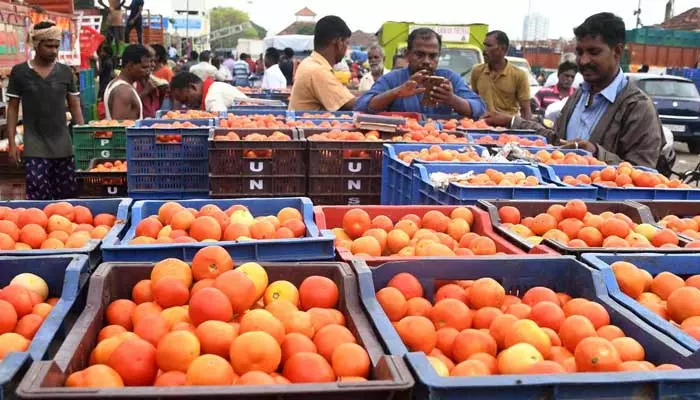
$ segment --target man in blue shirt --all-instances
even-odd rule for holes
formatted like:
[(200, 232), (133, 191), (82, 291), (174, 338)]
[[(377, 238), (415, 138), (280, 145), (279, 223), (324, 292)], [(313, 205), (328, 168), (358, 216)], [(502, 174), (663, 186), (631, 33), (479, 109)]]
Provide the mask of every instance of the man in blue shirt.
[[(450, 115), (456, 113), (470, 118), (477, 119), (485, 112), (485, 106), (481, 98), (468, 88), (463, 80), (455, 73), (449, 70), (437, 68), (441, 47), (441, 38), (436, 32), (427, 28), (419, 28), (410, 33), (408, 40), (406, 58), (409, 64), (407, 68), (397, 69), (379, 78), (369, 91), (358, 100), (355, 110), (365, 112), (381, 112), (385, 111), (408, 112), (417, 112), (433, 115)], [(440, 86), (436, 86), (430, 93), (430, 100), (437, 106), (427, 106), (423, 104), (426, 88), (422, 85), (429, 76), (439, 76), (447, 79)]]
[(600, 13), (587, 18), (581, 25), (574, 29), (578, 67), (584, 79), (584, 83), (567, 101), (551, 130), (535, 122), (499, 113), (490, 113), (484, 118), (492, 126), (504, 126), (516, 129), (535, 129), (539, 134), (547, 136), (553, 144), (564, 144), (565, 148), (583, 149), (609, 164), (617, 164), (624, 160), (636, 165), (652, 167), (667, 171), (669, 167), (661, 155), (664, 139), (661, 123), (652, 101), (640, 88), (626, 78), (620, 67), (620, 62), (625, 45), (626, 34), (624, 22), (621, 18), (610, 13)]

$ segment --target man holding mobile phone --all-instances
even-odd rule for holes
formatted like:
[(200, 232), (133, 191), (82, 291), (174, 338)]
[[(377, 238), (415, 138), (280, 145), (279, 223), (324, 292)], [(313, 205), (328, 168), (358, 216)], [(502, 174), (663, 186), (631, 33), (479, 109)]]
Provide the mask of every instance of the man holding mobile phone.
[(485, 112), (486, 108), (481, 98), (468, 88), (463, 80), (455, 73), (450, 70), (437, 68), (441, 49), (441, 37), (433, 30), (426, 28), (419, 28), (410, 33), (408, 40), (406, 58), (409, 64), (407, 68), (397, 69), (379, 78), (368, 92), (359, 98), (355, 110), (369, 113), (386, 111), (405, 112), (418, 112), (430, 115), (442, 115), (447, 116), (456, 113), (476, 120)]

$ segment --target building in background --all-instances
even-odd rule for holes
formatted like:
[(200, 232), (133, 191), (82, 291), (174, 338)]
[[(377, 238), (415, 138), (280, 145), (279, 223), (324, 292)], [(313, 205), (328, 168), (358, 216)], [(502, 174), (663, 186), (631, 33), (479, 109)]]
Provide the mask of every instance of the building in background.
[(290, 25), (278, 33), (278, 35), (292, 35), (296, 34), (307, 35), (313, 35), (316, 22), (316, 18), (317, 14), (307, 7), (304, 8), (295, 13), (295, 22)]
[(538, 13), (532, 13), (524, 18), (522, 40), (527, 41), (546, 40), (549, 36), (549, 19), (548, 17)]
[(172, 0), (172, 11), (170, 17), (172, 19), (171, 32), (181, 37), (197, 37), (209, 34), (210, 30), (209, 17), (209, 12), (205, 0)]

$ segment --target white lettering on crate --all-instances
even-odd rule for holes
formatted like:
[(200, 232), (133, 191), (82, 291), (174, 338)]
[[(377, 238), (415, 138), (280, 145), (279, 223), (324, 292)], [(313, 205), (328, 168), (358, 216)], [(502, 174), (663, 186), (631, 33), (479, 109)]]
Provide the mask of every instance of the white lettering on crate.
[(108, 186), (107, 189), (107, 193), (111, 195), (116, 195), (118, 192), (118, 187), (110, 186)]
[(250, 180), (249, 183), (249, 189), (252, 190), (263, 190), (264, 186), (263, 184), (263, 180)]
[(355, 197), (350, 197), (349, 199), (348, 197), (347, 205), (354, 206), (356, 206), (361, 205), (361, 201), (359, 198)]
[(361, 190), (361, 181), (359, 180), (348, 180), (348, 190)]
[(111, 153), (110, 150), (102, 150), (100, 153), (102, 158), (110, 158)]
[(362, 169), (362, 163), (360, 162), (349, 162), (348, 164), (348, 168), (349, 172), (355, 173), (359, 173)]
[(110, 139), (101, 139), (100, 142), (100, 146), (106, 146), (110, 144)]
[(262, 172), (264, 167), (263, 163), (259, 161), (251, 161), (249, 167), (251, 172)]

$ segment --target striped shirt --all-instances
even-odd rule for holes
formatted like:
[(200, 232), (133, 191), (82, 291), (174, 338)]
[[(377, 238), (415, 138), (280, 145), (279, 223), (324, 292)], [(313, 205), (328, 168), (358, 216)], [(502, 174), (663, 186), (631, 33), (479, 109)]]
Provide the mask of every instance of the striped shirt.
[(574, 92), (573, 85), (568, 92), (560, 92), (558, 85), (553, 85), (555, 86), (542, 88), (536, 93), (535, 97), (539, 104), (540, 108), (545, 109), (553, 103), (563, 99), (571, 96)]
[[(591, 94), (590, 89), (590, 85), (585, 82), (581, 85), (582, 94), (574, 109), (568, 122), (566, 140), (577, 140), (575, 139), (589, 140), (591, 133), (595, 128), (610, 104), (614, 103), (618, 95), (623, 91), (626, 86), (628, 81), (621, 69), (614, 80), (604, 89), (600, 93)], [(589, 105), (589, 100), (592, 95), (593, 98)]]
[(234, 63), (234, 76), (239, 79), (246, 78), (250, 75), (249, 67), (247, 62), (243, 60), (239, 60)]

